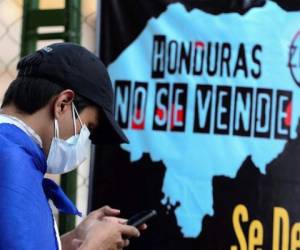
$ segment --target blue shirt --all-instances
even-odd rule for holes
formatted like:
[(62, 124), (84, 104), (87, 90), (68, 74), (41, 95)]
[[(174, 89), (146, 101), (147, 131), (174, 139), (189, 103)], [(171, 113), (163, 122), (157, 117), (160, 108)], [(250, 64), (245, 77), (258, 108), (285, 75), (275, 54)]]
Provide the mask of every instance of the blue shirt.
[(47, 168), (46, 157), (40, 146), (31, 139), (29, 135), (15, 125), (3, 123), (0, 126), (0, 249), (19, 250), (41, 250), (51, 250), (58, 249), (58, 244), (55, 233), (53, 215), (47, 199), (51, 198), (61, 212), (75, 214), (79, 214), (78, 210), (53, 181), (43, 178)]

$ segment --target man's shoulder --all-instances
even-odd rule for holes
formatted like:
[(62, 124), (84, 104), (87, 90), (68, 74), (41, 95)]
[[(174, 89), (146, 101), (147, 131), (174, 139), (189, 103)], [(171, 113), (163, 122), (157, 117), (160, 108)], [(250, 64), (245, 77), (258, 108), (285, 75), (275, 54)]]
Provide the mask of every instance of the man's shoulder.
[(2, 178), (2, 181), (8, 180), (13, 182), (13, 180), (17, 181), (22, 178), (42, 178), (43, 174), (39, 170), (36, 163), (33, 155), (26, 148), (11, 141), (8, 138), (4, 137), (0, 134), (0, 166), (1, 166), (0, 170)]
[[(0, 151), (0, 160), (7, 160), (14, 161), (19, 160), (19, 157), (30, 157), (28, 154), (27, 150), (21, 145), (17, 143), (6, 135), (1, 134), (1, 130), (0, 133), (0, 146), (1, 144)], [(1, 128), (1, 123), (0, 126)]]
[(43, 172), (45, 167), (46, 162), (45, 156), (40, 147), (32, 141), (30, 137), (23, 131), (17, 127), (13, 125), (9, 124), (0, 124), (0, 164), (5, 164), (8, 160), (8, 163), (19, 163), (24, 165), (29, 164), (37, 169), (41, 172)]

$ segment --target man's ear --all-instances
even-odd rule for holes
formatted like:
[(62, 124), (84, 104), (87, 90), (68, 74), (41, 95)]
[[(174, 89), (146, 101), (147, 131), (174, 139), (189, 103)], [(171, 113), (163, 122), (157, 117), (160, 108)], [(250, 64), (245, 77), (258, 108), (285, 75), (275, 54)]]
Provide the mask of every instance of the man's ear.
[(75, 95), (74, 91), (68, 89), (59, 93), (56, 97), (54, 101), (54, 114), (55, 118), (59, 118), (58, 117), (66, 112), (68, 108), (71, 104), (73, 100)]

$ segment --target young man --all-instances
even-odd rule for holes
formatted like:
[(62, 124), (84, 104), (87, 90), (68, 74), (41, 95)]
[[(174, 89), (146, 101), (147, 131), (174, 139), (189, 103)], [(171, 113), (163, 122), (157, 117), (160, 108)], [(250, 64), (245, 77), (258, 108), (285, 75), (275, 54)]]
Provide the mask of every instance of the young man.
[(59, 239), (54, 218), (48, 203), (49, 198), (61, 212), (73, 214), (80, 214), (76, 208), (59, 187), (51, 180), (44, 178), (45, 172), (59, 174), (69, 172), (77, 167), (89, 157), (90, 138), (95, 143), (118, 143), (127, 142), (127, 139), (114, 119), (113, 110), (113, 90), (108, 74), (104, 66), (97, 57), (81, 46), (68, 43), (58, 43), (44, 48), (22, 59), (17, 66), (19, 71), (17, 77), (11, 84), (5, 94), (0, 115), (0, 249), (40, 249), (46, 250), (61, 249), (89, 249), (112, 250), (121, 249), (129, 244), (129, 237), (139, 237), (139, 231), (134, 227), (126, 225), (125, 221), (116, 217), (120, 211), (108, 207), (104, 207), (91, 213), (79, 226)]

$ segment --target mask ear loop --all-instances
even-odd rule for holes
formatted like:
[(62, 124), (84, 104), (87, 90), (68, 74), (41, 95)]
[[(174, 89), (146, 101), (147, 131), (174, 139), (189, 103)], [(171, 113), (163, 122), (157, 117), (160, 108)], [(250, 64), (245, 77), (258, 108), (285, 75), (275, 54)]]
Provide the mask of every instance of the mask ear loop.
[(59, 130), (58, 123), (57, 119), (54, 119), (54, 137), (58, 138), (59, 140)]
[(76, 129), (77, 131), (76, 122), (75, 113), (74, 109), (75, 111), (75, 106), (73, 102), (72, 102), (71, 106), (72, 104), (72, 115), (73, 121), (74, 131), (74, 135), (76, 135)]
[[(72, 110), (74, 110), (80, 122), (82, 128), (83, 124), (81, 120), (78, 112), (74, 104), (72, 102), (74, 109)], [(75, 115), (74, 116), (75, 118)]]

